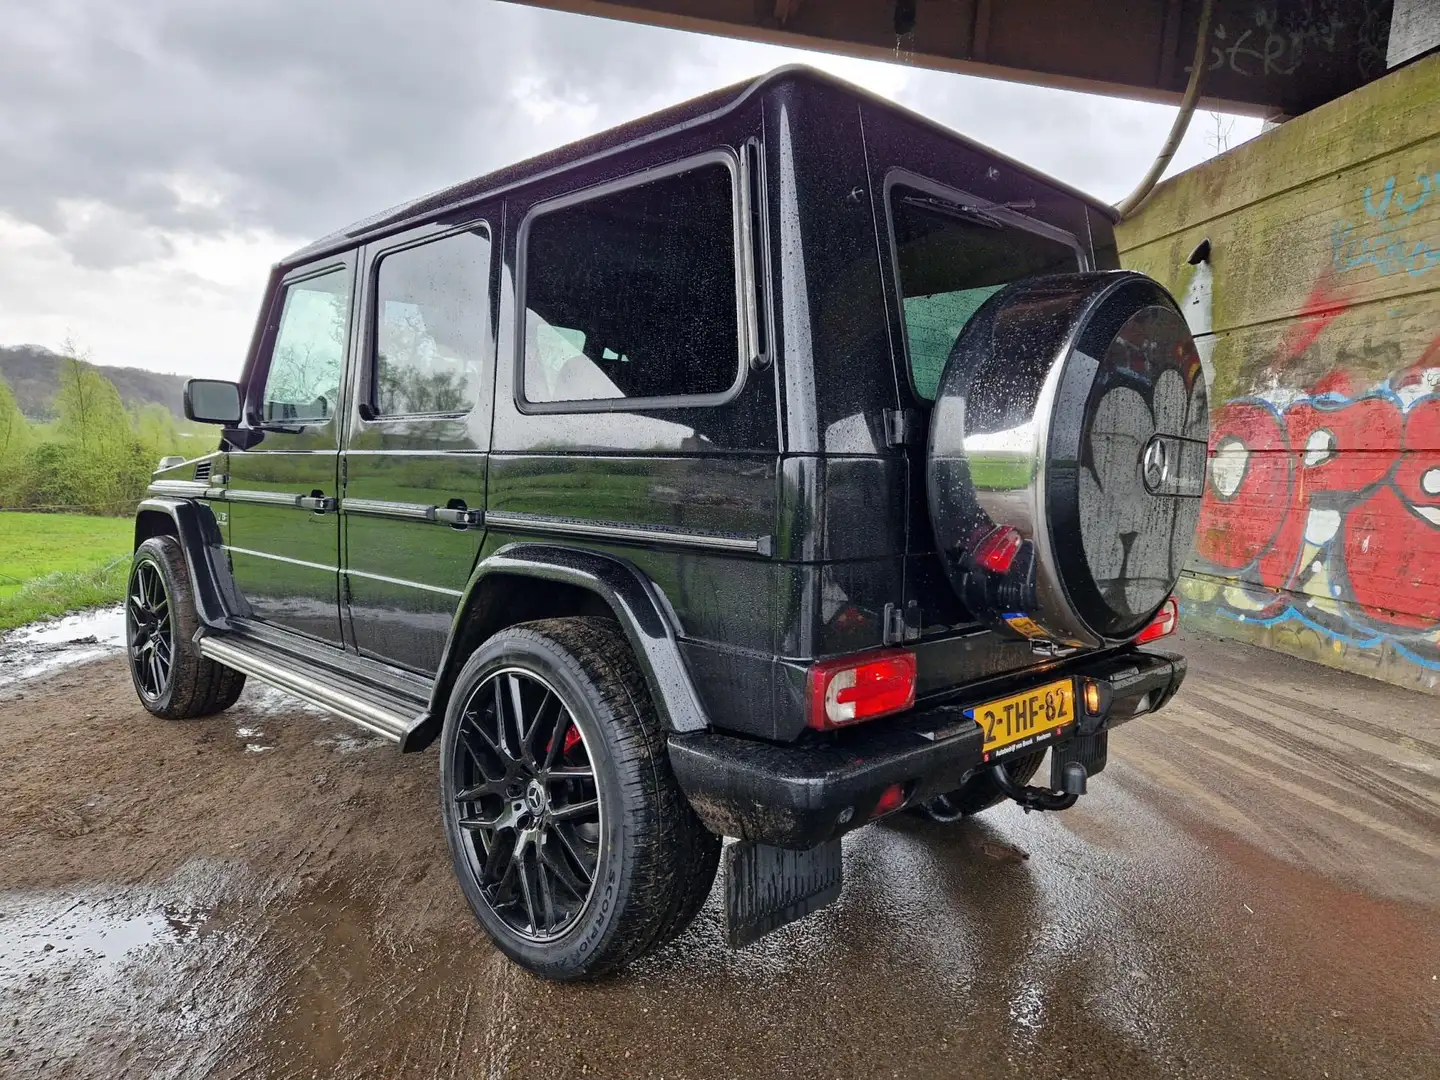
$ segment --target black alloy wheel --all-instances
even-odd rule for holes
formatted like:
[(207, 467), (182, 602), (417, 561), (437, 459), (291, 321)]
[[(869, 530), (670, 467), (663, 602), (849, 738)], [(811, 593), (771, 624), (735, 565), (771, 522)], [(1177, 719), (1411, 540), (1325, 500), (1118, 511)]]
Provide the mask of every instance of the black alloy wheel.
[(201, 656), (194, 642), (201, 626), (196, 608), (188, 565), (177, 537), (162, 534), (145, 540), (136, 550), (127, 587), (125, 605), (126, 648), (132, 679), (141, 704), (151, 713), (166, 719), (186, 719), (215, 714), (235, 703), (246, 684), (244, 674)]
[(707, 831), (686, 801), (669, 765), (667, 735), (626, 636), (613, 619), (567, 616), (519, 624), (501, 630), (475, 649), (455, 678), (440, 738), (440, 806), (456, 880), (482, 927), (500, 950), (528, 970), (549, 979), (566, 981), (597, 977), (670, 942), (690, 924), (710, 893), (719, 860), (721, 840)]
[(594, 892), (604, 807), (584, 735), (558, 694), (537, 674), (518, 668), (504, 668), (490, 675), (473, 690), (463, 708), (457, 731), (456, 790), (453, 797), (459, 811), (456, 823), (467, 836), (466, 854), (486, 903), (516, 936), (535, 944), (555, 940), (576, 924)]
[(174, 657), (174, 627), (169, 599), (164, 581), (156, 565), (150, 562), (138, 562), (135, 566), (129, 584), (126, 606), (127, 642), (133, 677), (138, 690), (145, 699), (156, 700), (163, 698), (171, 680)]

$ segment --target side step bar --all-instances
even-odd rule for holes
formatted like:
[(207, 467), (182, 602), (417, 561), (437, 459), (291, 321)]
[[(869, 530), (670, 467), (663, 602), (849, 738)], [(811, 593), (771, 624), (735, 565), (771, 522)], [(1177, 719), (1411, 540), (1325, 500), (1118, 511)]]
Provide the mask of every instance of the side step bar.
[(198, 641), (201, 655), (260, 680), (390, 740), (398, 743), (418, 720), (419, 716), (408, 716), (322, 682), (294, 669), (277, 663), (240, 643), (220, 637), (207, 636)]

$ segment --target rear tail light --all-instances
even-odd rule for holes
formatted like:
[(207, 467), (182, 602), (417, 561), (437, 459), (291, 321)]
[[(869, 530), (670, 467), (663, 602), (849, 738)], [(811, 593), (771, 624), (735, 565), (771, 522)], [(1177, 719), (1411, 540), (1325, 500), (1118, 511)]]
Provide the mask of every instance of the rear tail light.
[(972, 558), (978, 566), (987, 571), (998, 574), (1004, 574), (1010, 569), (1023, 544), (1023, 538), (1017, 529), (1009, 526), (998, 525), (985, 535), (976, 546), (972, 554)]
[(1170, 596), (1166, 600), (1155, 617), (1138, 635), (1136, 643), (1141, 644), (1167, 636), (1175, 632), (1178, 627), (1178, 602), (1174, 596)]
[(820, 730), (828, 730), (906, 710), (914, 704), (917, 666), (914, 654), (903, 650), (888, 650), (865, 655), (818, 663), (811, 667), (809, 674), (809, 705), (808, 726)]

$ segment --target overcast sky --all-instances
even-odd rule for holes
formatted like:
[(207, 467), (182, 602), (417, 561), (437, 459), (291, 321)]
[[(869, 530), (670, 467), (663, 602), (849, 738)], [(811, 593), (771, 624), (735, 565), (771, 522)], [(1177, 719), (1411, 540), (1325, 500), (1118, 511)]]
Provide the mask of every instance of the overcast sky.
[[(1146, 170), (1171, 123), (1173, 108), (867, 62), (475, 0), (156, 0), (7, 0), (0, 46), (0, 344), (36, 343), (58, 348), (68, 335), (102, 363), (231, 378), (239, 371), (269, 264), (303, 243), (384, 207), (785, 63), (808, 62), (883, 94), (1106, 200), (1121, 198)], [(1201, 112), (1175, 161), (1177, 169), (1211, 156), (1215, 122)], [(1239, 118), (1228, 135), (1232, 146), (1259, 131), (1259, 121)]]

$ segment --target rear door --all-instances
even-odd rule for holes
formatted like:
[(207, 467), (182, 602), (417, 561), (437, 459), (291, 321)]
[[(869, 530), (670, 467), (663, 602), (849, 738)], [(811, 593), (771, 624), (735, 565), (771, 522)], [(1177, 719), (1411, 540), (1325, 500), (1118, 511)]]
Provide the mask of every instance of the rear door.
[(362, 290), (356, 362), (342, 465), (343, 495), (340, 519), (344, 553), (345, 616), (352, 641), (361, 654), (424, 673), (436, 671), (457, 605), (482, 541), (494, 374), (494, 230), (499, 214), (481, 208), (463, 224), (428, 226), (367, 246), (362, 255)]
[(354, 269), (354, 255), (340, 255), (293, 271), (281, 282), (264, 333), (245, 404), (248, 426), (258, 430), (260, 438), (251, 448), (230, 453), (228, 472), (229, 553), (234, 581), (255, 619), (336, 644), (342, 641), (338, 588), (339, 549), (338, 500), (339, 401), (349, 336)]

